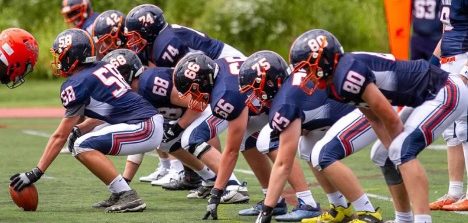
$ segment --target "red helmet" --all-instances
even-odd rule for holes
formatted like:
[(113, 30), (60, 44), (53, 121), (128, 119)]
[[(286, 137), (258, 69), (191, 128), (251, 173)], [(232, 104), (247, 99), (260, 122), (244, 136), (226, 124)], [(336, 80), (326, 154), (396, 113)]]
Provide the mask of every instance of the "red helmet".
[(14, 88), (24, 83), (24, 76), (31, 72), (37, 61), (38, 55), (38, 44), (34, 37), (28, 32), (19, 28), (10, 28), (0, 32), (0, 82), (10, 88)]
[(81, 28), (87, 18), (91, 15), (92, 11), (92, 8), (90, 3), (89, 0), (63, 0), (62, 3), (62, 8), (61, 12), (65, 19), (67, 23), (72, 25), (77, 28)]

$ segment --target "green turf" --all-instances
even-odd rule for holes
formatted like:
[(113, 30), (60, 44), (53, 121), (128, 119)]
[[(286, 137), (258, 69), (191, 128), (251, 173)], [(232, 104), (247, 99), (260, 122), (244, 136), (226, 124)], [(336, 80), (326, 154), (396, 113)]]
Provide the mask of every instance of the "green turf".
[(4, 86), (0, 86), (0, 104), (2, 108), (9, 107), (62, 107), (59, 95), (61, 83), (66, 79), (48, 80), (34, 80), (26, 78), (26, 82), (21, 86), (14, 89), (9, 89)]
[[(120, 214), (107, 214), (102, 211), (91, 208), (91, 204), (108, 196), (107, 188), (89, 173), (87, 169), (69, 155), (59, 155), (44, 177), (36, 185), (39, 191), (39, 206), (37, 212), (24, 212), (17, 208), (10, 199), (8, 192), (9, 176), (20, 171), (25, 171), (35, 166), (47, 141), (45, 137), (25, 134), (24, 130), (32, 130), (47, 134), (52, 133), (59, 121), (58, 119), (0, 119), (0, 222), (146, 222), (200, 222), (206, 206), (206, 200), (189, 200), (185, 198), (186, 192), (167, 192), (158, 187), (154, 187), (137, 181), (132, 182), (132, 187), (137, 190), (148, 206), (147, 210), (142, 213)], [(358, 176), (368, 193), (384, 196), (389, 196), (380, 173), (369, 160), (369, 150), (367, 149), (354, 155), (346, 160)], [(430, 198), (434, 199), (442, 195), (447, 188), (446, 152), (432, 150), (423, 152), (421, 157), (428, 171), (430, 182)], [(252, 175), (237, 172), (237, 177), (248, 182), (251, 199), (250, 204), (234, 205), (220, 205), (219, 210), (220, 222), (254, 222), (255, 217), (238, 217), (237, 211), (244, 208), (248, 208), (262, 197), (258, 184)], [(432, 212), (434, 222), (464, 222), (465, 216), (453, 213), (443, 212)], [(312, 191), (316, 199), (326, 207), (327, 203), (326, 197), (316, 185), (315, 180), (303, 162), (306, 175), (312, 186)], [(147, 155), (136, 177), (149, 173), (154, 169), (157, 158)], [(374, 205), (382, 208), (384, 217), (389, 220), (393, 215), (393, 210), (390, 202), (377, 199), (371, 199)], [(124, 164), (125, 157), (112, 158), (121, 171)], [(248, 169), (242, 157), (237, 169)]]

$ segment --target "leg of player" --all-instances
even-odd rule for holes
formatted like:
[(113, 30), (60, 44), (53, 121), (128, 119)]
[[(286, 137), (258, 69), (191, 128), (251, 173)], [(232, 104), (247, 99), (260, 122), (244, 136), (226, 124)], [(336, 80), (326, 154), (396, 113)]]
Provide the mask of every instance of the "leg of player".
[[(388, 156), (388, 151), (382, 144), (378, 139), (373, 145), (371, 151), (371, 159), (381, 170), (390, 193), (393, 199), (393, 204), (395, 211), (395, 216), (394, 221), (401, 223), (409, 223), (413, 222), (413, 215), (408, 195), (400, 173), (398, 170), (390, 160)], [(406, 122), (408, 118), (411, 114), (415, 108), (403, 107), (398, 113), (398, 114), (403, 122)]]
[(450, 75), (445, 87), (439, 91), (435, 99), (425, 102), (413, 111), (404, 125), (404, 131), (397, 136), (392, 142), (389, 148), (389, 156), (393, 163), (398, 166), (404, 181), (411, 203), (413, 206), (414, 222), (431, 222), (430, 210), (428, 204), (428, 181), (424, 169), (420, 163), (416, 158), (417, 154), (421, 151), (428, 145), (459, 117), (466, 112), (468, 105), (468, 101), (464, 100), (460, 100), (460, 98), (468, 97), (468, 90), (460, 77)]
[(291, 169), (291, 173), (288, 177), (288, 182), (293, 188), (296, 193), (298, 204), (291, 212), (284, 215), (279, 215), (274, 218), (278, 221), (288, 221), (286, 222), (295, 221), (300, 221), (303, 219), (316, 217), (321, 214), (321, 209), (319, 204), (315, 200), (309, 188), (303, 172), (298, 159), (295, 158)]
[[(468, 139), (468, 135), (467, 130), (468, 132), (467, 121), (467, 116), (468, 115), (464, 114), (455, 122), (455, 133), (457, 141), (461, 146), (463, 150), (464, 154), (463, 158), (463, 163), (465, 164), (465, 168), (468, 169), (468, 165), (466, 165), (466, 164), (468, 160), (468, 145), (467, 141)], [(442, 208), (443, 210), (452, 211), (467, 211), (468, 209), (468, 198), (462, 194), (461, 199), (451, 204), (444, 205)], [(463, 186), (463, 181), (461, 181), (461, 187), (462, 188), (458, 187), (461, 191)], [(451, 189), (454, 187), (449, 187), (449, 193)], [(452, 182), (449, 183), (453, 184)], [(468, 192), (468, 187), (467, 190)]]
[[(170, 169), (174, 167), (171, 166), (171, 160), (168, 153), (157, 149), (155, 151), (159, 158), (159, 162), (156, 167), (154, 172), (150, 173), (149, 175), (143, 176), (139, 178), (140, 182), (150, 182), (158, 180), (162, 178), (168, 174)], [(125, 168), (125, 171), (127, 171), (127, 168)], [(182, 170), (180, 170), (176, 172), (180, 172)], [(126, 176), (125, 173), (124, 171), (124, 176)]]
[(135, 155), (131, 155), (127, 156), (127, 159), (124, 171), (122, 175), (123, 175), (123, 178), (128, 182), (126, 183), (130, 183), (133, 178), (138, 170), (141, 163), (144, 157), (144, 154), (133, 154)]

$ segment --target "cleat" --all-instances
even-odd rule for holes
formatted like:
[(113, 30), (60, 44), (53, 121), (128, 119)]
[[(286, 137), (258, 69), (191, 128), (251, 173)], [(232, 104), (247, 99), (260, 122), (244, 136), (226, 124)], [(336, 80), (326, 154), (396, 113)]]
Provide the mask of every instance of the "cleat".
[(118, 201), (120, 194), (118, 193), (112, 193), (108, 199), (106, 200), (101, 201), (96, 203), (91, 206), (94, 208), (105, 208), (109, 207), (113, 205)]
[(222, 196), (220, 202), (222, 204), (234, 204), (247, 203), (249, 202), (249, 198), (246, 181), (245, 183), (244, 181), (241, 185), (230, 185), (226, 187), (226, 190)]
[(169, 173), (169, 169), (164, 168), (160, 166), (154, 171), (154, 172), (146, 176), (143, 176), (139, 178), (140, 182), (149, 182), (156, 181), (160, 179)]
[(322, 212), (320, 208), (320, 206), (317, 202), (317, 207), (313, 207), (309, 205), (299, 203), (291, 212), (283, 215), (276, 216), (274, 220), (281, 222), (298, 222), (306, 218), (311, 218), (319, 216)]
[(129, 190), (131, 191), (126, 191), (119, 193), (119, 197), (117, 202), (113, 205), (105, 209), (106, 213), (111, 213), (136, 212), (140, 212), (146, 209), (146, 204), (142, 201), (134, 190)]
[(187, 196), (187, 198), (192, 199), (203, 199), (207, 198), (210, 194), (210, 192), (213, 187), (214, 186), (209, 186), (201, 185), (195, 190), (191, 190)]
[(178, 172), (174, 170), (170, 169), (168, 173), (164, 176), (157, 180), (151, 181), (151, 185), (154, 186), (162, 186), (162, 185), (170, 183), (171, 181), (178, 180), (182, 179), (182, 173)]
[[(239, 215), (242, 216), (257, 216), (262, 211), (263, 205), (263, 200), (259, 202), (254, 206), (248, 209), (245, 209), (238, 212)], [(272, 213), (273, 216), (279, 215), (283, 215), (287, 213), (287, 205), (284, 198), (283, 200), (282, 198), (281, 202), (277, 203), (277, 204), (273, 210)]]
[(451, 204), (445, 205), (443, 206), (441, 210), (450, 211), (468, 211), (468, 199), (466, 197), (462, 197), (462, 198), (455, 202)]
[(356, 212), (357, 216), (357, 218), (351, 221), (348, 222), (351, 223), (383, 223), (382, 217), (380, 212), (380, 208), (376, 208), (375, 212), (363, 211), (358, 211)]
[(162, 188), (168, 190), (189, 190), (196, 189), (200, 186), (202, 181), (200, 177), (194, 171), (190, 170), (185, 170), (183, 175), (184, 176), (177, 180), (173, 180), (168, 183), (162, 185)]
[(332, 204), (330, 204), (330, 210), (326, 212), (324, 212), (320, 215), (316, 217), (312, 218), (306, 218), (301, 220), (301, 223), (336, 223), (347, 222), (351, 220), (353, 215), (353, 211), (351, 206), (348, 202), (348, 207), (338, 206), (336, 206)]
[(445, 194), (445, 195), (433, 202), (429, 204), (430, 210), (445, 210), (442, 208), (446, 205), (449, 205), (456, 202), (458, 199), (451, 196), (447, 194)]

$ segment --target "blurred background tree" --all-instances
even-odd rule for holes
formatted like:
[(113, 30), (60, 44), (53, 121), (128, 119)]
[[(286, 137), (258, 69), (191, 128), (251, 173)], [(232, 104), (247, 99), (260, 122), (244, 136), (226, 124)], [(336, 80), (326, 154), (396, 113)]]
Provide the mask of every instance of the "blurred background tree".
[[(369, 51), (388, 52), (387, 34), (383, 4), (381, 0), (288, 0), (134, 0), (130, 1), (118, 0), (93, 0), (92, 4), (95, 11), (100, 12), (110, 9), (115, 9), (126, 13), (135, 6), (145, 3), (155, 4), (162, 8), (168, 22), (192, 27), (229, 44), (241, 50), (247, 55), (259, 50), (266, 49), (276, 51), (287, 60), (289, 47), (297, 36), (310, 29), (321, 28), (331, 31), (339, 38), (346, 51)], [(9, 27), (21, 27), (32, 33), (40, 44), (40, 58), (33, 74), (27, 78), (53, 78), (50, 69), (51, 56), (49, 49), (57, 34), (67, 28), (60, 11), (61, 1), (39, 0), (0, 0), (0, 31)]]

